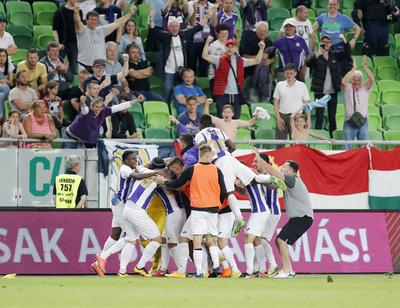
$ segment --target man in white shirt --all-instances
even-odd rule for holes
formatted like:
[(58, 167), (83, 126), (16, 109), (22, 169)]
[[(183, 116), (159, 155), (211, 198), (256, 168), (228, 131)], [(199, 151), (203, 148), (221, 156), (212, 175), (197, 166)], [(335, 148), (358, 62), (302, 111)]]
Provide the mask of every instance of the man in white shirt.
[(11, 34), (5, 31), (5, 30), (7, 26), (7, 21), (5, 16), (0, 16), (0, 48), (8, 50), (7, 51), (9, 56), (16, 54), (17, 48), (17, 47)]
[[(304, 103), (306, 103), (310, 101), (309, 93), (306, 85), (296, 79), (297, 70), (295, 65), (289, 62), (284, 69), (284, 73), (286, 80), (278, 82), (273, 95), (274, 101), (274, 107), (276, 118), (276, 124), (275, 133), (276, 139), (287, 139), (288, 134), (291, 135), (290, 115), (300, 109)], [(310, 112), (307, 112), (307, 125), (309, 129), (311, 126)], [(277, 148), (282, 148), (284, 145), (278, 145)]]
[(308, 11), (307, 7), (303, 5), (299, 5), (296, 9), (296, 17), (289, 18), (284, 21), (280, 30), (280, 35), (285, 36), (283, 24), (287, 22), (291, 22), (295, 25), (296, 29), (296, 34), (303, 38), (311, 51), (315, 44), (315, 35), (314, 35), (311, 21), (308, 18)]

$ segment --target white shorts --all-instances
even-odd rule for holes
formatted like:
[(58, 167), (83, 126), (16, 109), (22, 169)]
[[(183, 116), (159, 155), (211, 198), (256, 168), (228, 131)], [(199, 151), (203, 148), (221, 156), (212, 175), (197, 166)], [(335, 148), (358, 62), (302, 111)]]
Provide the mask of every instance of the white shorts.
[(267, 212), (253, 213), (251, 214), (245, 230), (245, 233), (260, 237), (263, 233), (266, 227), (267, 223), (268, 220), (271, 215), (269, 211), (265, 211)]
[(234, 157), (230, 155), (226, 155), (216, 160), (215, 165), (222, 171), (227, 192), (233, 192), (235, 189), (234, 184), (235, 178), (239, 178), (246, 187), (255, 177), (257, 175), (248, 167), (240, 162)]
[(123, 211), (124, 223), (127, 241), (132, 241), (137, 239), (141, 236), (146, 239), (151, 240), (161, 235), (157, 226), (153, 220), (148, 216), (146, 211), (132, 202), (133, 201), (128, 200)]
[(281, 217), (280, 213), (279, 215), (270, 215), (267, 221), (266, 227), (265, 228), (261, 236), (262, 237), (269, 241), (271, 240), (273, 236), (279, 221)]
[(203, 235), (210, 234), (214, 236), (218, 235), (217, 221), (218, 223), (218, 214), (205, 211), (192, 210), (191, 213), (191, 222), (192, 234), (195, 235)]
[(218, 238), (227, 238), (227, 239), (231, 238), (232, 230), (235, 218), (234, 214), (231, 212), (226, 212), (228, 213), (218, 214), (218, 224), (217, 222), (218, 228)]
[(167, 241), (167, 243), (172, 243), (176, 244), (178, 243), (178, 239), (186, 220), (186, 214), (184, 209), (176, 208), (178, 209), (174, 209), (174, 212), (166, 216), (166, 223), (164, 231), (162, 235)]
[(187, 239), (191, 240), (193, 239), (193, 235), (191, 225), (191, 221), (192, 215), (190, 215), (187, 219), (182, 228), (180, 235), (182, 237), (189, 238)]
[(118, 227), (123, 228), (123, 213), (124, 205), (121, 201), (118, 205), (112, 205), (111, 208), (113, 216), (112, 221), (112, 228), (114, 228)]

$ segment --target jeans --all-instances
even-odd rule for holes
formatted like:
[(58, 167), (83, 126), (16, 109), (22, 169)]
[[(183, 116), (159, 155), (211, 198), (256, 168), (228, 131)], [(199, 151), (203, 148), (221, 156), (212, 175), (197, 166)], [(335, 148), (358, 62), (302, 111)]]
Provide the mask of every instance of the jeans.
[(370, 56), (389, 56), (389, 47), (388, 43), (389, 33), (389, 25), (385, 24), (383, 25), (379, 23), (368, 23), (364, 26), (366, 31), (364, 40), (367, 44), (369, 48), (369, 52), (368, 52)]
[(60, 56), (64, 58), (67, 56), (68, 58), (69, 65), (71, 69), (72, 74), (76, 75), (77, 73), (78, 75), (78, 60), (77, 62), (78, 54), (77, 42), (75, 45), (70, 44), (64, 45), (64, 49), (60, 51)]
[[(6, 84), (1, 84), (0, 87), (0, 118), (3, 118), (4, 116), (3, 112), (4, 108), (4, 103), (8, 98), (10, 90), (9, 86)], [(8, 116), (7, 114), (6, 116)]]
[(163, 94), (164, 99), (168, 102), (170, 99), (171, 92), (173, 88), (175, 85), (175, 74), (165, 73), (164, 75)]
[[(343, 132), (343, 136), (344, 140), (368, 140), (368, 119), (364, 124), (364, 125), (359, 128), (354, 127), (350, 122), (349, 120), (348, 120), (344, 122)], [(343, 149), (348, 150), (352, 149), (352, 145), (347, 144), (343, 146)]]
[[(337, 99), (337, 93), (333, 93), (329, 95), (331, 95), (331, 99), (328, 103), (327, 107), (328, 111), (328, 116), (329, 130), (330, 134), (337, 129), (336, 125), (336, 121)], [(322, 108), (319, 107), (315, 108), (316, 112), (316, 116), (315, 129), (322, 129), (323, 124), (324, 112), (325, 108)], [(324, 94), (319, 94), (315, 93), (315, 99), (318, 99), (324, 96)]]

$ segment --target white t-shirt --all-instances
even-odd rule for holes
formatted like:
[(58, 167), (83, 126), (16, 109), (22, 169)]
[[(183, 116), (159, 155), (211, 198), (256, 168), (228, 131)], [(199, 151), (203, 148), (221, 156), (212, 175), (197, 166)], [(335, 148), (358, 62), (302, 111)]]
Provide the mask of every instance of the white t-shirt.
[[(218, 40), (216, 40), (209, 45), (209, 55), (218, 56), (220, 56), (224, 54), (226, 50), (225, 48), (225, 44)], [(210, 63), (208, 76), (209, 80), (214, 79), (215, 75), (215, 67), (212, 63), (211, 65)]]
[(281, 81), (277, 83), (273, 96), (273, 98), (279, 100), (279, 112), (283, 114), (290, 114), (298, 111), (301, 107), (304, 101), (310, 101), (309, 93), (307, 87), (304, 83), (297, 80), (293, 86), (289, 86), (286, 80), (285, 81)]
[(297, 20), (294, 16), (285, 20), (282, 24), (280, 31), (284, 33), (284, 29), (283, 24), (284, 24), (289, 21), (294, 23), (296, 27), (296, 34), (303, 38), (306, 42), (308, 47), (311, 49), (310, 44), (309, 38), (311, 33), (313, 33), (312, 24), (310, 20), (302, 21)]
[[(0, 48), (5, 49), (9, 49), (7, 48), (11, 45), (16, 45), (13, 38), (11, 34), (5, 31), (3, 37), (0, 37)], [(10, 55), (8, 58), (9, 62), (9, 65), (12, 66), (12, 70), (13, 69), (16, 67), (12, 64), (12, 60)]]
[(95, 59), (106, 59), (105, 44), (105, 38), (107, 35), (107, 26), (99, 26), (92, 30), (87, 27), (88, 26), (83, 26), (83, 30), (81, 33), (77, 33), (78, 58), (78, 62), (79, 62), (88, 66), (92, 66)]
[[(171, 51), (166, 63), (165, 68), (165, 73), (173, 74), (176, 72), (176, 68), (182, 66), (180, 67), (184, 66), (184, 59), (183, 50), (182, 48), (180, 36), (179, 35), (177, 36), (173, 36), (172, 39), (171, 47)], [(174, 49), (176, 58), (176, 63), (175, 65), (175, 61), (173, 49)]]

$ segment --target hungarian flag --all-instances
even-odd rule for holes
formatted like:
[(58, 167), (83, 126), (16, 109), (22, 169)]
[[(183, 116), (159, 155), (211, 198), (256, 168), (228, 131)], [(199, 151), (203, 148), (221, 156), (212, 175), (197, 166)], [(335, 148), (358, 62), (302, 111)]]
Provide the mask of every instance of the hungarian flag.
[(400, 149), (399, 147), (392, 150), (388, 150), (384, 151), (374, 148), (371, 149), (371, 170), (369, 170), (369, 194), (370, 208), (375, 209), (400, 209)]
[[(282, 149), (265, 152), (270, 157), (270, 162), (274, 167), (279, 168), (284, 164), (286, 160), (294, 160), (299, 163), (300, 168), (299, 175), (305, 184), (309, 191), (312, 204), (314, 209), (368, 209), (368, 184), (369, 156), (367, 148), (356, 149), (336, 154), (328, 155), (320, 151), (301, 145), (296, 145)], [(253, 154), (236, 157), (241, 161), (251, 167), (255, 155)], [(280, 199), (282, 206), (284, 200)]]

